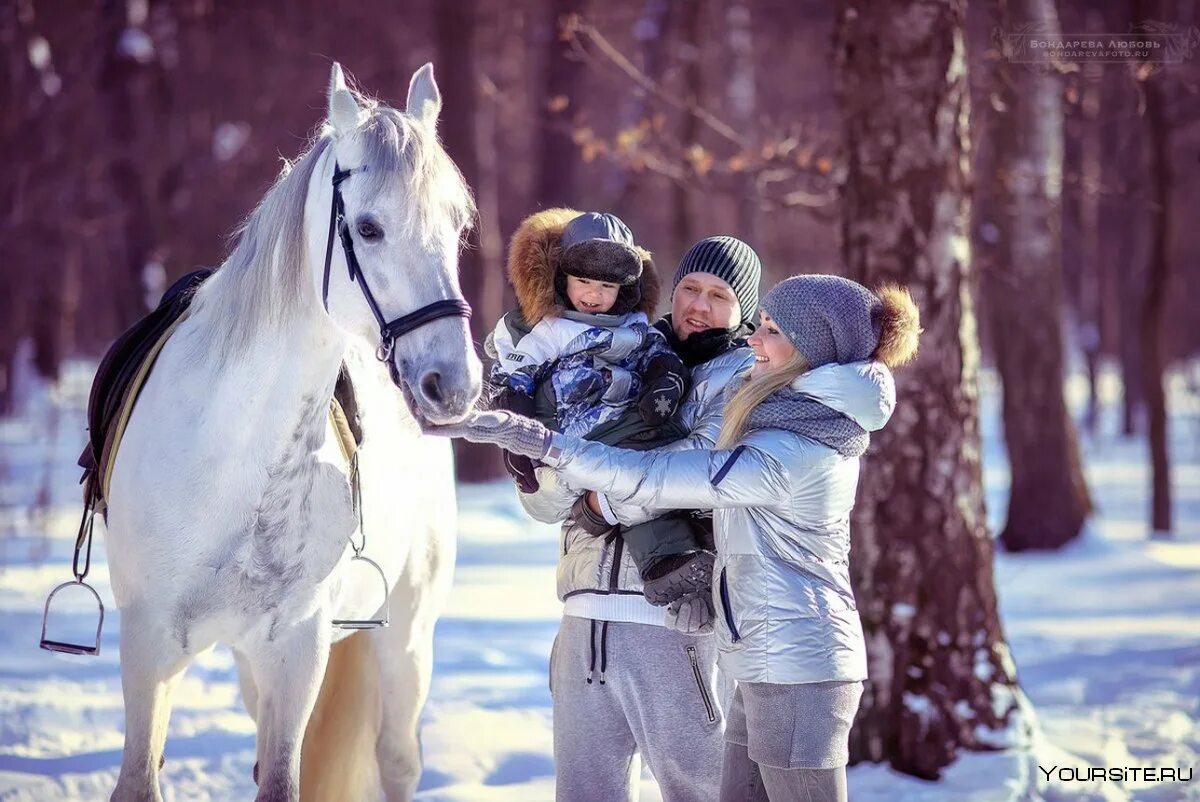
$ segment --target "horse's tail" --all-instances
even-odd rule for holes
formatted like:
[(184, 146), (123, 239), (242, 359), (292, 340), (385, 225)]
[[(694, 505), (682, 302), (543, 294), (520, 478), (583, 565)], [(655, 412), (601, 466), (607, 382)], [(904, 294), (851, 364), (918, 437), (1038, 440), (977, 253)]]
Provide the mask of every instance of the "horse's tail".
[(367, 632), (358, 632), (333, 645), (318, 698), (308, 723), (302, 747), (300, 788), (302, 802), (328, 802), (366, 799), (378, 785), (378, 766), (376, 756), (376, 744), (382, 721), (379, 669), (373, 653), (374, 646)]

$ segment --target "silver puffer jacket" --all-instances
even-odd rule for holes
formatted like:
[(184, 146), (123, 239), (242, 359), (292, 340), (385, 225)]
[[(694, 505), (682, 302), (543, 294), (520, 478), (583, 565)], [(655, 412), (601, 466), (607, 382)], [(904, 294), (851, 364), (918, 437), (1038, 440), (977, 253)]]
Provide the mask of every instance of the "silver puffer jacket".
[[(572, 486), (594, 489), (635, 504), (672, 508), (713, 508), (718, 556), (713, 591), (717, 614), (716, 634), (720, 666), (736, 680), (748, 682), (794, 683), (865, 680), (867, 673), (863, 635), (849, 576), (849, 519), (859, 475), (859, 459), (846, 457), (815, 441), (781, 429), (753, 431), (731, 450), (701, 450), (673, 453), (628, 451), (556, 434), (547, 462)], [(879, 430), (886, 423), (896, 403), (892, 374), (881, 363), (857, 363), (852, 366), (826, 366), (802, 375), (791, 386), (852, 418), (869, 431)]]
[[(625, 551), (622, 539), (593, 537), (568, 517), (575, 500), (588, 485), (566, 481), (554, 470), (544, 467), (537, 470), (540, 488), (535, 494), (517, 493), (529, 516), (546, 523), (563, 522), (557, 576), (558, 596), (563, 601), (580, 594), (599, 594), (642, 595), (642, 583), (637, 567)], [(727, 384), (753, 366), (753, 352), (747, 347), (739, 347), (725, 352), (691, 369), (691, 387), (676, 412), (676, 418), (690, 434), (686, 438), (654, 452), (712, 448), (720, 431), (722, 394)], [(647, 520), (675, 507), (660, 509), (662, 505), (650, 504), (645, 509), (630, 505), (614, 505), (615, 516), (626, 526)]]

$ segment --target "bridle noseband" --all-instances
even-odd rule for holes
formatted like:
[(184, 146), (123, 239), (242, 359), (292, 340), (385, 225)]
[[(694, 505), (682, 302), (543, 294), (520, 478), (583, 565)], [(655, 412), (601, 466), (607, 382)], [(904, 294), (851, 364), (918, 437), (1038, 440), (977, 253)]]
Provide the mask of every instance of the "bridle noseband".
[(392, 356), (397, 338), (431, 322), (444, 317), (459, 316), (469, 319), (473, 313), (470, 306), (464, 299), (447, 299), (436, 301), (407, 314), (389, 321), (385, 317), (367, 282), (354, 251), (350, 230), (345, 218), (345, 207), (340, 188), (340, 183), (354, 173), (364, 171), (363, 167), (343, 170), (336, 163), (332, 181), (333, 197), (323, 274), (322, 295), (324, 305), (327, 312), (331, 265), (335, 230), (339, 234), (346, 259), (350, 281), (357, 283), (380, 327), (380, 342), (375, 356), (388, 365), (393, 381), (399, 386), (399, 377)]

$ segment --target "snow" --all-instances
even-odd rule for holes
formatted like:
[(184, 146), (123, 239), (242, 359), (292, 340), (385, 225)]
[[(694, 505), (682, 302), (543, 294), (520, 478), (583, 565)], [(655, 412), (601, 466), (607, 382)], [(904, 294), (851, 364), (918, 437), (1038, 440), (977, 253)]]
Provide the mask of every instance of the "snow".
[[(1088, 779), (1094, 769), (1196, 769), (1200, 741), (1200, 403), (1180, 378), (1171, 383), (1176, 532), (1173, 540), (1150, 540), (1147, 526), (1149, 475), (1144, 443), (1116, 437), (1116, 408), (1109, 379), (1101, 434), (1083, 442), (1088, 475), (1099, 510), (1082, 539), (1053, 555), (997, 555), (996, 582), (1006, 633), (1023, 694), (997, 694), (995, 704), (1019, 710), (1005, 731), (976, 731), (996, 752), (963, 754), (936, 783), (917, 780), (877, 764), (850, 769), (850, 797), (857, 802), (1141, 801), (1200, 800), (1200, 782), (1150, 781), (1126, 771), (1124, 780)], [(87, 365), (73, 365), (59, 388), (30, 385), (21, 392), (26, 415), (0, 421), (0, 801), (107, 798), (119, 768), (123, 726), (117, 639), (119, 620), (107, 581), (101, 526), (90, 576), (108, 607), (101, 654), (96, 659), (52, 654), (36, 648), (45, 593), (70, 577), (70, 551), (79, 515), (76, 456), (82, 444), (82, 413), (89, 378)], [(454, 593), (438, 628), (433, 688), (423, 719), (424, 768), (419, 800), (548, 800), (553, 798), (551, 715), (546, 666), (561, 608), (555, 597), (556, 531), (526, 519), (506, 482), (460, 488), (460, 542)], [(220, 646), (193, 663), (178, 690), (169, 730), (163, 786), (167, 800), (245, 799), (253, 797), (254, 728), (242, 709), (232, 655)], [(992, 528), (1003, 520), (1007, 473), (999, 431), (995, 380), (983, 382), (984, 463)], [(77, 596), (55, 609), (54, 628), (84, 638), (95, 619), (86, 599)], [(642, 800), (660, 799), (653, 779), (643, 771)], [(1067, 384), (1073, 408), (1082, 407), (1079, 383)], [(918, 711), (926, 700), (910, 694), (903, 702)], [(894, 616), (912, 615), (905, 605), (896, 605)], [(989, 666), (985, 652), (976, 665)]]

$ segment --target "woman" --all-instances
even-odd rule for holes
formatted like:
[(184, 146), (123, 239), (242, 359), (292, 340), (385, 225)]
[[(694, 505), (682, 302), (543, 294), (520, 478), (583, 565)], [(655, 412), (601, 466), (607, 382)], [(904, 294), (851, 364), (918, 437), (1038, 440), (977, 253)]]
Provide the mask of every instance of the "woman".
[[(713, 591), (720, 667), (739, 683), (728, 716), (721, 799), (846, 799), (847, 740), (866, 676), (865, 646), (849, 578), (849, 518), (868, 431), (883, 427), (895, 403), (890, 369), (913, 357), (920, 332), (917, 309), (906, 291), (891, 286), (874, 293), (854, 282), (835, 276), (805, 275), (784, 280), (763, 299), (760, 328), (749, 340), (756, 364), (728, 399), (718, 449), (668, 453), (626, 451), (550, 433), (535, 422), (505, 413), (476, 413), (464, 423), (432, 430), (495, 444), (543, 460), (573, 485), (603, 491), (613, 498), (651, 506), (713, 508), (718, 555)], [(829, 366), (862, 363), (852, 382)]]

